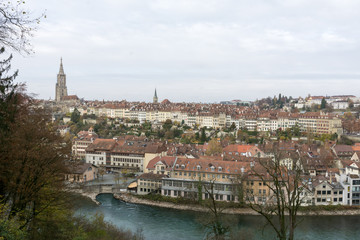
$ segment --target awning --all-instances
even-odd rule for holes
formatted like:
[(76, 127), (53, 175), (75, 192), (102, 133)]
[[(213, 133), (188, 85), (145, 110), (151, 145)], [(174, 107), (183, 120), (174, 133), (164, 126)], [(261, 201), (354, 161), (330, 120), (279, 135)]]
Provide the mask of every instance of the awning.
[(129, 188), (137, 188), (137, 182), (133, 182), (129, 184), (128, 187)]

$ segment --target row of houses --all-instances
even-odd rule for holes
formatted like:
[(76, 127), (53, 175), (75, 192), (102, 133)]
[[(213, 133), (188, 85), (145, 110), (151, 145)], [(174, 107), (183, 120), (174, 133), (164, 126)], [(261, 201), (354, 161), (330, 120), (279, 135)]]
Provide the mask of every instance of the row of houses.
[[(255, 174), (261, 172), (266, 173), (258, 163), (259, 159), (274, 159), (274, 154), (271, 149), (266, 146), (245, 145), (231, 144), (224, 147), (220, 155), (214, 156), (204, 156), (203, 148), (192, 148), (198, 153), (192, 155), (185, 151), (178, 151), (179, 145), (174, 152), (171, 146), (160, 142), (150, 142), (145, 138), (129, 136), (113, 139), (95, 139), (84, 149), (86, 165), (74, 175), (68, 175), (67, 178), (79, 181), (87, 181), (95, 178), (98, 167), (103, 167), (109, 170), (117, 170), (125, 168), (143, 172), (136, 182), (136, 193), (141, 194), (156, 193), (172, 197), (210, 198), (206, 191), (199, 192), (200, 183), (203, 189), (213, 189), (217, 200), (228, 201), (240, 201), (238, 185), (242, 183), (242, 189), (247, 191), (248, 196), (259, 202), (265, 202), (272, 198), (267, 183)], [(360, 145), (348, 146), (329, 143), (323, 147), (306, 145), (298, 146), (293, 142), (280, 142), (276, 147), (286, 153), (280, 160), (281, 165), (287, 169), (301, 169), (304, 174), (304, 187), (303, 205), (321, 205), (328, 204), (359, 205), (360, 195), (360, 170), (359, 155)], [(302, 158), (301, 165), (294, 165), (293, 159)], [(93, 134), (91, 129), (86, 135)], [(84, 170), (84, 175), (79, 173)], [(177, 154), (182, 152), (182, 156)]]
[(153, 123), (165, 122), (168, 119), (174, 122), (184, 123), (189, 126), (196, 126), (217, 129), (227, 127), (234, 125), (237, 129), (246, 128), (251, 131), (257, 131), (262, 132), (275, 131), (279, 129), (285, 129), (297, 126), (304, 132), (312, 132), (318, 134), (336, 134), (340, 135), (343, 133), (341, 120), (335, 116), (320, 112), (310, 112), (301, 114), (275, 111), (256, 114), (247, 111), (237, 114), (231, 114), (211, 112), (199, 112), (191, 113), (180, 111), (144, 111), (125, 109), (107, 108), (103, 111), (89, 111), (99, 116), (105, 116), (111, 118), (117, 118), (122, 119), (124, 118), (136, 120), (141, 124), (147, 121)]
[[(257, 174), (261, 173), (267, 174), (257, 162), (235, 162), (200, 159), (189, 159), (182, 157), (166, 156), (164, 157), (157, 157), (150, 161), (145, 171), (145, 173), (138, 177), (136, 187), (136, 193), (141, 195), (148, 194), (159, 194), (171, 197), (180, 197), (196, 199), (208, 199), (212, 193), (217, 201), (233, 201), (238, 202), (242, 196), (244, 201), (255, 201), (259, 203), (265, 203), (273, 200), (273, 195), (268, 186), (271, 185), (271, 178), (259, 178)], [(314, 205), (360, 205), (360, 177), (359, 172), (350, 174), (346, 167), (337, 172), (330, 169), (323, 175), (312, 176), (304, 175), (303, 180), (304, 187), (301, 194), (301, 205), (305, 206)]]

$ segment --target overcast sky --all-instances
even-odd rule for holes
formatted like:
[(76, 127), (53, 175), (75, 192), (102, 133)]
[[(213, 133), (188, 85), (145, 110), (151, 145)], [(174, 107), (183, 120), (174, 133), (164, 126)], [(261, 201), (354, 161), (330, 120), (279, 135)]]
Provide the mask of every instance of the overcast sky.
[(56, 78), (62, 56), (67, 80), (68, 94), (75, 94), (86, 99), (144, 101), (151, 101), (156, 87), (160, 101), (166, 98), (174, 102), (215, 102), (234, 99), (249, 100), (281, 94), (291, 96), (350, 94), (359, 96), (360, 76), (360, 0), (167, 0), (32, 0), (27, 0), (26, 6), (35, 16), (46, 10), (47, 18), (42, 21), (32, 41), (35, 53), (29, 57), (14, 55), (13, 67), (20, 70), (18, 81), (26, 82), (29, 92), (38, 94), (38, 98), (54, 98)]

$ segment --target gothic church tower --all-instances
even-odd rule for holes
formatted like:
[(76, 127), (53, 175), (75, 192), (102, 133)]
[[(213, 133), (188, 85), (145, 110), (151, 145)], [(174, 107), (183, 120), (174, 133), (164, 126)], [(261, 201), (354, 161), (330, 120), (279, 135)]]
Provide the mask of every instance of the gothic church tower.
[(155, 93), (153, 99), (153, 103), (158, 103), (158, 99), (156, 90), (155, 88)]
[(56, 90), (56, 94), (55, 99), (57, 102), (61, 101), (64, 96), (68, 96), (67, 92), (66, 81), (66, 76), (63, 69), (62, 58), (61, 59), (60, 68), (59, 72), (57, 76)]

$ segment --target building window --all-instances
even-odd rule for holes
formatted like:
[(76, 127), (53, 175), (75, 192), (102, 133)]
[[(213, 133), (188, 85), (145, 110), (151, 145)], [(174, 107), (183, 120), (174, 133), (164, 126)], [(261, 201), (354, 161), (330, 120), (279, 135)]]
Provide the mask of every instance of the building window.
[(317, 194), (320, 195), (321, 193), (321, 191), (317, 191)]

